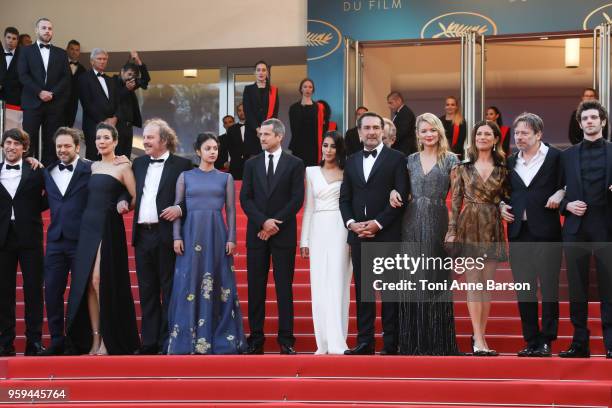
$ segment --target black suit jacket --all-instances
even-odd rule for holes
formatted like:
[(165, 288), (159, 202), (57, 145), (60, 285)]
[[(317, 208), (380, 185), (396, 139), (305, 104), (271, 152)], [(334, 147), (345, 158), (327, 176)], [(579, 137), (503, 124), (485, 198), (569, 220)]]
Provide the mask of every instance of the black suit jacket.
[(32, 45), (21, 48), (18, 67), (20, 81), (23, 86), (21, 101), (21, 105), (23, 109), (37, 109), (43, 104), (38, 95), (43, 90), (49, 91), (53, 93), (53, 99), (47, 103), (55, 109), (62, 110), (69, 96), (70, 80), (71, 73), (69, 67), (67, 53), (62, 49), (51, 45), (48, 66), (46, 73), (45, 72), (43, 61), (38, 43), (34, 42)]
[[(170, 154), (164, 165), (156, 198), (156, 203), (158, 215), (166, 208), (174, 205), (177, 179), (181, 173), (192, 169), (193, 165), (191, 161), (185, 158), (172, 154)], [(135, 159), (133, 163), (133, 169), (136, 181), (136, 202), (134, 212), (134, 225), (132, 237), (132, 245), (135, 246), (139, 243), (137, 241), (136, 226), (147, 172), (150, 162), (150, 156), (145, 155)], [(159, 218), (159, 230), (162, 243), (170, 247), (173, 247), (173, 238), (172, 223)], [(127, 200), (130, 194), (121, 198)], [(183, 207), (183, 218), (186, 216)]]
[(510, 240), (518, 237), (523, 223), (522, 216), (525, 210), (527, 215), (527, 224), (532, 235), (538, 238), (552, 242), (561, 241), (561, 225), (558, 211), (545, 208), (548, 198), (558, 190), (562, 188), (560, 165), (561, 151), (547, 144), (549, 148), (543, 164), (531, 182), (529, 186), (525, 185), (522, 179), (514, 169), (518, 158), (518, 152), (508, 158), (507, 164), (509, 172), (511, 191), (510, 199), (508, 203), (511, 207), (515, 218), (514, 222), (508, 224), (507, 233)]
[(136, 82), (136, 88), (132, 90), (127, 89), (120, 75), (114, 75), (113, 78), (117, 92), (118, 104), (118, 118), (123, 121), (130, 122), (133, 126), (142, 127), (142, 119), (139, 102), (135, 92), (136, 89), (141, 88), (146, 90), (151, 79), (145, 64), (142, 64), (139, 68), (140, 72), (140, 76)]
[(345, 135), (345, 141), (347, 157), (359, 151), (363, 150), (363, 143), (360, 141), (358, 132), (357, 127), (355, 127), (348, 130)]
[(117, 94), (114, 81), (104, 73), (104, 77), (109, 93), (109, 97), (107, 97), (94, 71), (90, 70), (79, 76), (78, 81), (79, 96), (83, 109), (83, 129), (90, 129), (108, 118), (116, 116), (117, 108)]
[(78, 78), (87, 71), (85, 68), (80, 62), (77, 62), (77, 66), (76, 70), (73, 75), (71, 71), (70, 92), (66, 108), (66, 125), (71, 127), (72, 125), (73, 127), (78, 107), (79, 94), (78, 89)]
[[(404, 154), (396, 150), (383, 147), (373, 166), (367, 181), (365, 179), (363, 169), (363, 154), (358, 152), (350, 156), (347, 161), (344, 170), (344, 179), (341, 186), (339, 202), (341, 213), (345, 224), (352, 219), (358, 222), (374, 219), (383, 227), (373, 239), (363, 240), (366, 241), (393, 242), (400, 240), (401, 232), (401, 225), (400, 218), (403, 208), (394, 208), (390, 206), (389, 201), (390, 192), (395, 189), (400, 193), (404, 202), (406, 202), (409, 189), (409, 177)], [(362, 242), (350, 229), (347, 240), (350, 244)]]
[[(560, 206), (561, 214), (566, 217), (564, 222), (563, 229), (564, 233), (574, 234), (578, 232), (582, 218), (573, 214), (566, 209), (568, 203), (577, 200), (584, 201), (583, 192), (583, 186), (581, 174), (581, 169), (580, 150), (582, 142), (563, 151), (561, 155), (561, 185), (564, 185), (566, 189), (566, 194)], [(612, 229), (612, 193), (608, 188), (612, 183), (612, 143), (604, 140), (606, 155), (606, 179), (605, 183), (606, 189), (606, 209), (607, 213), (606, 220), (608, 229)]]
[(80, 228), (83, 212), (86, 206), (88, 194), (88, 185), (91, 174), (91, 161), (79, 159), (76, 166), (73, 170), (73, 174), (67, 189), (63, 196), (51, 175), (51, 171), (59, 164), (59, 161), (49, 167), (44, 169), (44, 175), (45, 187), (47, 194), (47, 199), (51, 214), (51, 222), (47, 231), (47, 241), (56, 241), (64, 238), (77, 241), (79, 237)]
[[(9, 66), (7, 68), (5, 56), (0, 57), (0, 85), (2, 85), (0, 91), (0, 98), (8, 104), (19, 106), (21, 103), (22, 86), (19, 80), (18, 65), (19, 61), (20, 47), (14, 50), (14, 55)], [(2, 49), (1, 45), (0, 49)]]
[[(47, 207), (47, 202), (44, 192), (43, 170), (32, 170), (26, 162), (22, 162), (22, 176), (14, 198), (12, 198), (4, 186), (0, 182), (0, 248), (3, 248), (7, 242), (11, 220), (11, 209), (14, 209), (15, 219), (15, 225), (18, 241), (17, 245), (21, 248), (27, 249), (42, 248), (43, 242), (43, 226), (41, 214)], [(2, 171), (4, 162), (0, 163), (0, 171)]]
[(401, 151), (406, 155), (408, 155), (417, 151), (415, 128), (415, 123), (416, 119), (414, 114), (408, 106), (402, 105), (394, 117), (393, 122), (397, 129), (396, 140), (392, 147), (394, 149)]
[(220, 170), (224, 170), (224, 164), (228, 161), (227, 140), (227, 134), (222, 134), (218, 136), (219, 144), (218, 155), (217, 159), (214, 164), (215, 168)]
[[(225, 136), (225, 146), (229, 155), (230, 163), (230, 168), (229, 170), (235, 180), (242, 180), (245, 162), (248, 158), (248, 152), (245, 143), (242, 138), (241, 128), (246, 125), (237, 123), (227, 129), (227, 133)], [(245, 139), (247, 133), (245, 128)]]
[(297, 247), (297, 229), (296, 216), (302, 205), (304, 197), (304, 165), (300, 159), (282, 151), (270, 188), (268, 187), (266, 175), (265, 156), (266, 152), (262, 152), (245, 163), (240, 199), (241, 205), (248, 218), (246, 242), (248, 248), (264, 247), (267, 243), (256, 236), (266, 220), (272, 218), (283, 222), (279, 227), (279, 232), (267, 241), (273, 246), (283, 248)]
[[(261, 146), (256, 133), (256, 130), (267, 117), (269, 102), (269, 92), (265, 92), (263, 97), (260, 101), (259, 90), (256, 83), (245, 86), (243, 94), (243, 105), (246, 118), (245, 123), (247, 127), (245, 133), (245, 142), (247, 151), (250, 156), (254, 156), (261, 153)], [(277, 94), (272, 116), (274, 118), (278, 118), (279, 104), (279, 95)]]

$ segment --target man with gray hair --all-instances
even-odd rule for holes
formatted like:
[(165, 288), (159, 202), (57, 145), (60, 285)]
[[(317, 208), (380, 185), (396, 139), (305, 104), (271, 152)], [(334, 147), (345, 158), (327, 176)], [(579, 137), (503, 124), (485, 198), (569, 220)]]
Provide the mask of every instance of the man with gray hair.
[(263, 122), (259, 128), (258, 135), (263, 152), (245, 162), (240, 199), (241, 205), (248, 218), (246, 239), (247, 251), (248, 309), (250, 332), (247, 354), (263, 354), (265, 341), (264, 330), (266, 291), (271, 257), (273, 262), (273, 273), (277, 297), (278, 311), (278, 341), (281, 354), (295, 354), (294, 346), (293, 325), (294, 316), (292, 286), (294, 273), (297, 230), (296, 214), (302, 206), (304, 195), (304, 165), (300, 159), (282, 151), (281, 142), (285, 134), (285, 127), (281, 121), (273, 118)]
[[(57, 128), (63, 125), (64, 117), (64, 110), (68, 97), (70, 85), (70, 71), (67, 54), (63, 49), (50, 44), (53, 34), (53, 25), (47, 18), (41, 18), (36, 22), (35, 31), (38, 40), (33, 44), (24, 48), (20, 51), (18, 67), (19, 80), (23, 86), (21, 97), (21, 107), (23, 111), (23, 128), (30, 137), (31, 143), (28, 155), (37, 156), (46, 166), (56, 160), (53, 135)], [(39, 130), (42, 125), (42, 154), (39, 155)]]
[(86, 147), (86, 158), (93, 161), (98, 160), (98, 154), (95, 142), (96, 127), (98, 123), (103, 122), (115, 126), (117, 122), (117, 102), (115, 81), (104, 73), (108, 62), (108, 54), (105, 50), (98, 48), (94, 48), (91, 53), (90, 61), (92, 69), (79, 76), (78, 83), (79, 98), (83, 109), (83, 123), (82, 127), (85, 135)]

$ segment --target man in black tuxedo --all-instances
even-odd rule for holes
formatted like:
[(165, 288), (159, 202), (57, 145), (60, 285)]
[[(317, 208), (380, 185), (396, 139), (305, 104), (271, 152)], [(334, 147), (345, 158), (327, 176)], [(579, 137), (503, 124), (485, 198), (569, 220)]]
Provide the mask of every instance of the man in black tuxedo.
[(590, 357), (589, 339), (590, 333), (588, 328), (589, 272), (591, 255), (595, 256), (604, 344), (607, 351), (607, 358), (612, 358), (612, 267), (609, 241), (612, 241), (612, 145), (603, 138), (603, 129), (608, 120), (607, 110), (597, 101), (585, 101), (579, 105), (576, 115), (584, 134), (583, 141), (564, 151), (561, 156), (562, 184), (566, 189), (566, 195), (561, 204), (561, 213), (566, 217), (563, 226), (563, 238), (565, 249), (570, 300), (570, 316), (574, 330), (573, 340), (568, 350), (559, 353), (560, 358)]
[(395, 143), (391, 147), (402, 152), (407, 156), (417, 151), (416, 135), (415, 126), (416, 119), (414, 114), (410, 108), (404, 104), (403, 96), (398, 91), (392, 91), (387, 97), (387, 103), (393, 114), (392, 120), (397, 130)]
[(104, 73), (108, 62), (108, 56), (107, 52), (99, 48), (92, 49), (90, 60), (92, 69), (79, 76), (78, 81), (79, 98), (83, 109), (83, 128), (86, 144), (86, 155), (87, 159), (94, 161), (98, 159), (98, 153), (95, 144), (96, 127), (101, 121), (116, 127), (117, 121), (117, 117), (118, 101), (116, 93), (115, 81)]
[[(373, 354), (375, 342), (374, 333), (376, 310), (375, 303), (362, 300), (362, 290), (374, 290), (367, 285), (362, 286), (361, 253), (361, 244), (369, 242), (399, 242), (401, 238), (401, 226), (400, 217), (403, 209), (390, 207), (388, 196), (392, 190), (399, 191), (402, 201), (406, 201), (409, 188), (409, 180), (404, 156), (401, 152), (385, 147), (382, 142), (383, 120), (377, 113), (367, 112), (362, 115), (357, 123), (361, 139), (365, 149), (350, 156), (347, 160), (340, 192), (339, 204), (344, 223), (349, 231), (347, 240), (351, 248), (357, 306), (357, 321), (358, 335), (356, 347), (344, 352), (348, 355)], [(398, 339), (397, 326), (398, 313), (397, 302), (382, 302), (382, 319), (384, 348), (381, 353), (390, 355), (397, 354)]]
[(91, 161), (79, 159), (80, 140), (83, 133), (79, 130), (65, 127), (61, 127), (55, 132), (54, 139), (58, 161), (44, 170), (44, 182), (51, 214), (51, 222), (47, 231), (47, 240), (44, 277), (45, 283), (45, 300), (49, 330), (51, 337), (51, 345), (40, 355), (60, 355), (64, 353), (64, 315), (64, 296), (67, 284), (69, 271), (73, 269), (76, 253), (82, 215), (86, 205), (88, 193), (87, 187), (91, 173)]
[(19, 54), (18, 42), (19, 32), (15, 27), (7, 27), (4, 32), (4, 41), (3, 58), (0, 58), (0, 99), (5, 101), (7, 105), (20, 106), (21, 102), (21, 98), (22, 86), (19, 80), (18, 68)]
[(23, 157), (29, 147), (29, 137), (24, 131), (15, 128), (5, 131), (2, 136), (2, 144), (5, 162), (0, 163), (0, 263), (0, 345), (0, 356), (15, 356), (14, 342), (15, 336), (16, 276), (18, 261), (21, 268), (25, 304), (26, 340), (25, 355), (36, 355), (45, 350), (41, 343), (43, 315), (43, 226), (41, 214), (46, 208), (46, 199), (44, 195), (44, 183), (42, 170), (35, 170), (26, 165)]
[(86, 72), (85, 67), (79, 62), (80, 52), (80, 43), (76, 40), (73, 39), (68, 42), (66, 51), (69, 61), (69, 67), (71, 72), (70, 93), (66, 107), (64, 125), (68, 127), (72, 127), (75, 121), (78, 108), (78, 102), (79, 98), (78, 93), (78, 79), (80, 75)]
[(273, 118), (264, 121), (259, 128), (259, 138), (263, 152), (245, 162), (243, 182), (240, 194), (241, 205), (248, 218), (246, 245), (247, 243), (248, 309), (250, 332), (247, 354), (262, 354), (265, 340), (264, 330), (266, 291), (271, 257), (273, 262), (273, 272), (277, 297), (279, 320), (278, 325), (278, 340), (281, 354), (295, 354), (293, 330), (293, 322), (294, 318), (292, 289), (297, 241), (297, 230), (296, 215), (302, 206), (304, 195), (304, 165), (300, 159), (282, 151), (281, 142), (285, 134), (285, 127), (281, 121)]
[[(552, 355), (551, 342), (557, 339), (559, 315), (558, 295), (561, 260), (561, 227), (558, 209), (565, 192), (560, 182), (560, 151), (542, 141), (543, 121), (539, 116), (531, 113), (523, 113), (515, 119), (513, 125), (515, 142), (519, 152), (510, 156), (507, 162), (511, 187), (510, 202), (500, 204), (502, 217), (508, 222), (507, 232), (510, 243), (510, 262), (515, 282), (520, 283), (529, 283), (531, 289), (517, 292), (519, 312), (521, 317), (523, 337), (526, 343), (525, 348), (518, 352), (518, 357), (548, 357)], [(542, 325), (540, 330), (538, 311), (538, 281), (542, 295)]]
[(226, 133), (219, 135), (219, 145), (220, 145), (217, 159), (215, 162), (215, 168), (222, 170), (229, 170), (229, 160), (227, 146), (227, 130), (235, 124), (235, 118), (231, 115), (227, 115), (222, 118), (223, 128), (225, 129)]
[(226, 146), (229, 158), (229, 170), (235, 180), (242, 180), (245, 161), (249, 158), (245, 143), (245, 133), (246, 129), (245, 124), (245, 115), (243, 107), (243, 104), (239, 104), (236, 109), (238, 120), (234, 125), (227, 129), (226, 142)]
[[(30, 154), (36, 156), (46, 165), (55, 161), (55, 151), (52, 140), (54, 132), (64, 123), (64, 112), (70, 89), (70, 71), (68, 63), (68, 58), (64, 50), (50, 44), (53, 32), (52, 24), (47, 18), (42, 18), (37, 21), (35, 30), (38, 40), (33, 44), (20, 50), (18, 69), (20, 82), (23, 86), (21, 101), (21, 105), (23, 112), (23, 128), (30, 137)], [(39, 130), (42, 125), (42, 154), (39, 156)]]
[[(136, 200), (132, 244), (135, 248), (136, 266), (142, 315), (142, 346), (135, 354), (157, 354), (166, 349), (168, 337), (167, 316), (170, 297), (172, 290), (175, 261), (173, 246), (172, 221), (180, 217), (184, 209), (174, 205), (176, 182), (180, 174), (193, 168), (191, 161), (174, 154), (178, 139), (173, 129), (162, 119), (151, 119), (145, 123), (143, 131), (143, 146), (146, 154), (134, 160), (133, 169), (136, 181)], [(119, 212), (124, 213), (128, 211), (129, 195), (117, 204)]]
[[(345, 136), (345, 141), (347, 156), (349, 156), (359, 151), (363, 150), (363, 144), (360, 139), (357, 126), (347, 130)], [(355, 113), (356, 121), (366, 112), (369, 110), (365, 107), (361, 106), (357, 108)]]
[(119, 136), (119, 141), (115, 151), (116, 155), (125, 155), (129, 158), (131, 156), (133, 140), (133, 126), (142, 127), (142, 118), (139, 103), (135, 91), (139, 88), (146, 90), (151, 79), (146, 66), (142, 61), (136, 51), (132, 51), (130, 61), (123, 66), (119, 74), (113, 77), (118, 96), (117, 119), (117, 128)]

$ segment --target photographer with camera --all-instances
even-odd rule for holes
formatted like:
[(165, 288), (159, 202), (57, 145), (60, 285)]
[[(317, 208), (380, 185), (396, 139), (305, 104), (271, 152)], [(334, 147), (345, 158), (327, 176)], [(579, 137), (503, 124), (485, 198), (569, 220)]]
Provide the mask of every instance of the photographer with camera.
[(135, 92), (137, 88), (147, 89), (150, 79), (149, 72), (136, 51), (131, 51), (131, 55), (129, 61), (122, 67), (120, 74), (113, 76), (118, 93), (118, 109), (117, 113), (118, 119), (116, 126), (119, 134), (118, 144), (116, 148), (116, 154), (131, 157), (133, 134), (133, 126), (142, 127), (142, 119), (138, 100)]

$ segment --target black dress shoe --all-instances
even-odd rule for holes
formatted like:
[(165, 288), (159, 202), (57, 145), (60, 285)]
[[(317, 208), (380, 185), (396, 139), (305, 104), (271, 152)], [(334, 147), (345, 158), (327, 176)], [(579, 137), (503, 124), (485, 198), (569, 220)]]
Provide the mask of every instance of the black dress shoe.
[(38, 353), (38, 356), (49, 356), (64, 355), (65, 351), (63, 346), (51, 346), (45, 350)]
[(397, 350), (383, 348), (380, 352), (379, 355), (383, 356), (388, 355), (398, 355), (398, 354)]
[(572, 344), (568, 350), (559, 352), (559, 357), (564, 358), (589, 358), (590, 356), (590, 352), (589, 348), (585, 347), (582, 347)]
[(606, 358), (608, 359), (612, 359), (612, 350), (608, 350), (606, 354)]
[(520, 350), (517, 354), (518, 357), (534, 357), (534, 353), (536, 352), (537, 348), (537, 346), (533, 345), (527, 345), (524, 349)]
[(156, 346), (142, 346), (134, 352), (134, 355), (157, 355), (159, 351), (158, 347)]
[(3, 346), (0, 345), (0, 357), (8, 357), (15, 356), (16, 354), (15, 349), (13, 345)]
[(375, 354), (374, 346), (372, 344), (366, 343), (360, 343), (355, 347), (344, 352), (345, 355), (371, 355)]
[(42, 344), (42, 343), (38, 342), (35, 342), (31, 343), (27, 343), (24, 355), (27, 356), (36, 356), (45, 351), (46, 350)]
[(293, 355), (297, 354), (293, 346), (285, 345), (280, 345), (280, 354)]
[(551, 357), (552, 355), (551, 347), (549, 343), (542, 343), (534, 352), (534, 356), (539, 357)]
[(249, 346), (247, 349), (244, 354), (257, 355), (265, 354), (264, 353), (263, 345), (249, 345)]

